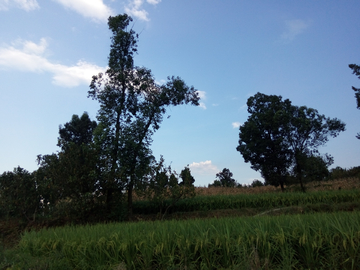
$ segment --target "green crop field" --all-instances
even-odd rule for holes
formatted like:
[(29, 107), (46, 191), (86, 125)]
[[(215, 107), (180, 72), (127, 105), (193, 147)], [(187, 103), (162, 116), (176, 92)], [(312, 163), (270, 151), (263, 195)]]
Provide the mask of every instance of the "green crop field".
[[(178, 202), (171, 210), (177, 212), (207, 211), (211, 210), (226, 209), (256, 208), (267, 209), (277, 207), (283, 207), (304, 205), (322, 203), (335, 204), (347, 202), (360, 202), (360, 190), (342, 190), (330, 191), (312, 192), (304, 193), (300, 192), (282, 193), (249, 194), (221, 195), (204, 196), (200, 195), (193, 198), (189, 198)], [(141, 214), (146, 213), (151, 213), (158, 210), (146, 201), (136, 201), (134, 204), (134, 212)]]
[[(37, 230), (23, 231), (16, 245), (10, 248), (0, 248), (0, 270), (29, 269), (106, 269), (113, 270), (136, 269), (272, 269), (360, 269), (360, 189), (335, 190), (313, 191), (305, 193), (291, 192), (282, 193), (276, 192), (239, 194), (201, 194), (193, 198), (180, 201), (172, 208), (166, 220), (131, 222), (53, 227)], [(134, 204), (134, 213), (145, 220), (149, 213), (156, 214), (156, 210), (149, 202), (138, 200)], [(196, 211), (205, 213), (216, 212), (220, 218), (194, 218), (202, 215), (193, 215)], [(225, 217), (226, 211), (240, 211), (229, 217)], [(248, 215), (238, 215), (244, 209), (251, 209)], [(280, 211), (274, 216), (271, 212), (281, 209), (289, 209), (289, 211)], [(175, 220), (179, 212), (185, 220)], [(292, 211), (295, 209), (302, 209), (305, 211)]]
[[(340, 213), (294, 215), (286, 215), (275, 217), (265, 216), (257, 217), (210, 219), (199, 220), (102, 224), (90, 226), (69, 226), (24, 233), (19, 244), (18, 249), (24, 258), (43, 258), (47, 263), (45, 269), (58, 269), (65, 267), (72, 269), (359, 269), (360, 261), (360, 212)], [(9, 269), (32, 269), (30, 265), (26, 265), (26, 259), (21, 260), (19, 256), (17, 264), (19, 268), (14, 267)]]

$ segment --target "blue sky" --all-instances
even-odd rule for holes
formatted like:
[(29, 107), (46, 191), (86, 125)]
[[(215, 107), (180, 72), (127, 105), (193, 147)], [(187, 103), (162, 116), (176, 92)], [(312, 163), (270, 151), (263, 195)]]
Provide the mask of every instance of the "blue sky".
[(294, 105), (311, 107), (328, 117), (336, 117), (346, 123), (346, 131), (328, 142), (320, 151), (334, 156), (334, 165), (348, 168), (360, 165), (360, 141), (354, 137), (360, 130), (359, 115), (351, 86), (360, 87), (360, 82), (347, 66), (352, 63), (360, 64), (360, 21), (358, 17), (360, 2), (356, 0), (340, 1), (293, 1), (271, 0), (265, 1), (213, 0), (0, 0), (0, 125), (0, 173), (13, 170), (18, 165), (30, 171), (37, 170), (36, 158), (37, 154), (50, 154), (58, 151), (57, 142), (59, 125), (70, 121), (73, 114), (81, 115), (86, 110), (94, 121), (99, 107), (97, 102), (87, 98), (91, 76), (106, 69), (111, 34), (107, 26), (107, 16), (127, 13), (133, 17), (133, 28), (140, 34), (135, 65), (150, 68), (159, 84), (169, 76), (179, 76), (198, 90), (202, 98), (200, 107), (184, 106), (169, 109), (159, 130), (153, 137), (152, 153), (158, 158), (163, 155), (167, 164), (178, 172), (188, 164), (196, 180), (195, 186), (207, 186), (223, 168), (229, 168), (239, 183), (251, 183), (253, 179), (261, 179), (260, 173), (253, 171), (236, 150), (238, 144), (239, 126), (246, 121), (248, 116), (246, 102), (248, 98), (258, 92), (280, 95), (291, 100)]

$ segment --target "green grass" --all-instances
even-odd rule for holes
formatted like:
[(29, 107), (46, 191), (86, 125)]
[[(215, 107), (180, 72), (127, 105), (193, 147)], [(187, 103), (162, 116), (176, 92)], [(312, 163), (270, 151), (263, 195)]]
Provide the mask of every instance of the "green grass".
[[(323, 203), (328, 204), (335, 204), (349, 202), (360, 202), (360, 190), (337, 190), (335, 191), (330, 191), (312, 192), (304, 193), (300, 192), (255, 194), (220, 195), (206, 196), (197, 196), (193, 198), (189, 198), (179, 201), (175, 206), (170, 209), (170, 212), (182, 212), (205, 211), (224, 209), (258, 208), (264, 209), (268, 209), (281, 207), (298, 206)], [(134, 213), (140, 214), (151, 213), (155, 214), (158, 209), (154, 209), (154, 207), (146, 201), (138, 201), (133, 204)]]
[(276, 217), (264, 216), (257, 217), (155, 222), (99, 224), (92, 226), (70, 226), (25, 233), (13, 255), (7, 255), (7, 260), (12, 261), (13, 269), (32, 269), (34, 261), (44, 260), (48, 269), (77, 269), (357, 269), (360, 264), (360, 212), (350, 213), (311, 214), (301, 215), (285, 215)]

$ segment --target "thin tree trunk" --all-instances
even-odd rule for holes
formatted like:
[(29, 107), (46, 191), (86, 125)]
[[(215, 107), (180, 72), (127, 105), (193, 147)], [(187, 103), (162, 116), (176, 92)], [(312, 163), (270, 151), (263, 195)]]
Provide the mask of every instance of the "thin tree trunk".
[(297, 173), (297, 178), (300, 184), (302, 192), (306, 193), (305, 192), (305, 188), (303, 184), (302, 177), (302, 170), (301, 163), (297, 158), (296, 160), (296, 165), (297, 163), (296, 167)]
[(115, 180), (116, 168), (117, 158), (118, 154), (120, 131), (120, 112), (117, 113), (117, 114), (115, 130), (115, 138), (114, 147), (112, 155), (112, 164), (111, 169), (110, 176), (108, 180), (108, 185), (106, 201), (106, 207), (108, 212), (112, 212), (113, 202), (113, 193), (114, 189), (113, 188)]
[(284, 187), (284, 183), (281, 181), (280, 186), (283, 193), (285, 191)]
[(140, 148), (144, 139), (151, 124), (152, 123), (153, 115), (149, 118), (149, 119), (148, 123), (146, 125), (143, 133), (139, 139), (139, 141), (135, 150), (132, 162), (132, 166), (130, 176), (130, 181), (128, 185), (128, 218), (130, 218), (132, 216), (133, 212), (133, 189), (135, 181), (134, 178), (136, 166), (136, 160), (138, 156)]

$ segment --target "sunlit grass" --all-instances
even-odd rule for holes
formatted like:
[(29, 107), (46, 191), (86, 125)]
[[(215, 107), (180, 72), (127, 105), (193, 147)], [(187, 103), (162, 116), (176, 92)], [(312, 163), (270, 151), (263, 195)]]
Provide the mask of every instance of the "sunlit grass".
[[(47, 257), (53, 254), (66, 260), (74, 269), (114, 269), (120, 265), (129, 269), (262, 269), (296, 269), (300, 268), (313, 269), (355, 269), (360, 263), (360, 212), (343, 213), (299, 215), (272, 217), (232, 218), (180, 221), (123, 223), (88, 226), (68, 226), (60, 228), (25, 233), (20, 242), (19, 249), (24, 254), (29, 254), (35, 257), (43, 256)], [(179, 268), (170, 268), (175, 266)]]

